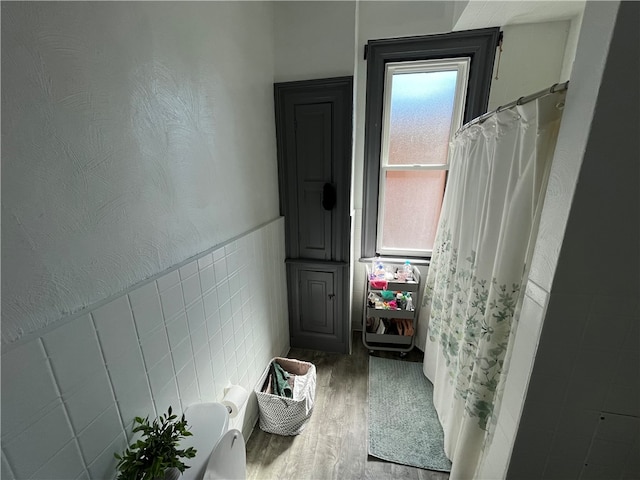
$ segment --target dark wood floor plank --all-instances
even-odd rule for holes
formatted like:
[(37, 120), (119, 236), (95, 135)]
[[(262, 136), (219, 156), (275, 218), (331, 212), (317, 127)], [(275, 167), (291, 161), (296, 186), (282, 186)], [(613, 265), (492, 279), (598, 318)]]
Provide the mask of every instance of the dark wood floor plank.
[[(317, 368), (316, 400), (313, 414), (305, 430), (298, 436), (288, 437), (265, 433), (256, 426), (247, 443), (247, 480), (323, 480), (327, 479), (346, 480), (355, 479), (388, 480), (447, 480), (450, 476), (446, 473), (429, 471), (379, 460), (368, 456), (368, 373), (369, 357), (367, 349), (362, 345), (360, 334), (354, 334), (353, 355), (344, 355), (297, 349), (290, 350), (289, 357), (312, 362)], [(422, 354), (415, 348), (405, 359), (412, 361), (421, 361)], [(398, 358), (398, 354), (393, 352), (376, 352), (375, 355), (391, 358)]]

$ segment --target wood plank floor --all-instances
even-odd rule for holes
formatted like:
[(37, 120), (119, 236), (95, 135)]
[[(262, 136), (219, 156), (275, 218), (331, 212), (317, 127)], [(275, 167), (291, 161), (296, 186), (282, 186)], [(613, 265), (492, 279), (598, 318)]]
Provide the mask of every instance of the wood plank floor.
[[(247, 443), (247, 474), (249, 480), (261, 480), (278, 479), (286, 480), (363, 479), (393, 479), (446, 480), (450, 476), (446, 473), (425, 470), (383, 461), (368, 456), (367, 433), (368, 399), (368, 351), (362, 343), (360, 333), (355, 331), (353, 341), (353, 355), (333, 354), (301, 349), (291, 349), (289, 357), (312, 362), (317, 368), (316, 401), (311, 419), (305, 430), (299, 436), (287, 437), (265, 433), (256, 426)], [(405, 358), (410, 361), (422, 361), (422, 355), (419, 350), (415, 349)], [(376, 355), (392, 358), (399, 358), (396, 352), (376, 352)]]

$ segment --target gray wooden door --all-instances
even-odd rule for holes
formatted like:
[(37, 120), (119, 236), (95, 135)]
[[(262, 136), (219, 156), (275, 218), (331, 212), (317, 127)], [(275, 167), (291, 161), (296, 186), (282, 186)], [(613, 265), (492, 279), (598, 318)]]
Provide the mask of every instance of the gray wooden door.
[(349, 318), (347, 307), (348, 283), (342, 280), (344, 273), (348, 274), (350, 228), (349, 199), (351, 167), (352, 77), (275, 84), (276, 120), (281, 212), (285, 218), (287, 262), (297, 266), (288, 268), (289, 300), (289, 315), (292, 346), (343, 352), (348, 351)]

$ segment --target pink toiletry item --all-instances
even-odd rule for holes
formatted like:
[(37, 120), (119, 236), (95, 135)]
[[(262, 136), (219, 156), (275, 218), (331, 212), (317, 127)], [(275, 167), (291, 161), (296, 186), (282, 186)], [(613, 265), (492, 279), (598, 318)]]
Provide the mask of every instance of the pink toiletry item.
[(386, 290), (388, 284), (387, 280), (379, 279), (372, 279), (371, 278), (370, 283), (371, 288), (375, 289)]

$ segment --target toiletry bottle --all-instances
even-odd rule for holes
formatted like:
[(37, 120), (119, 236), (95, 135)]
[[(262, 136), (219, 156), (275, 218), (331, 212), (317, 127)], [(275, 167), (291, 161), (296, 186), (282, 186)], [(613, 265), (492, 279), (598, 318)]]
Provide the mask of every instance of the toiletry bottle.
[(404, 273), (405, 281), (412, 281), (413, 279), (413, 269), (411, 265), (409, 260), (405, 261), (403, 269)]
[(405, 298), (402, 292), (397, 292), (396, 295), (396, 300), (397, 308), (401, 310), (405, 309), (406, 305), (406, 304)]
[(376, 264), (375, 272), (375, 276), (377, 279), (384, 280), (385, 278), (385, 270), (384, 266), (382, 262), (378, 260)]
[(415, 310), (414, 309), (413, 301), (410, 293), (408, 291), (406, 294), (406, 310), (411, 311)]

